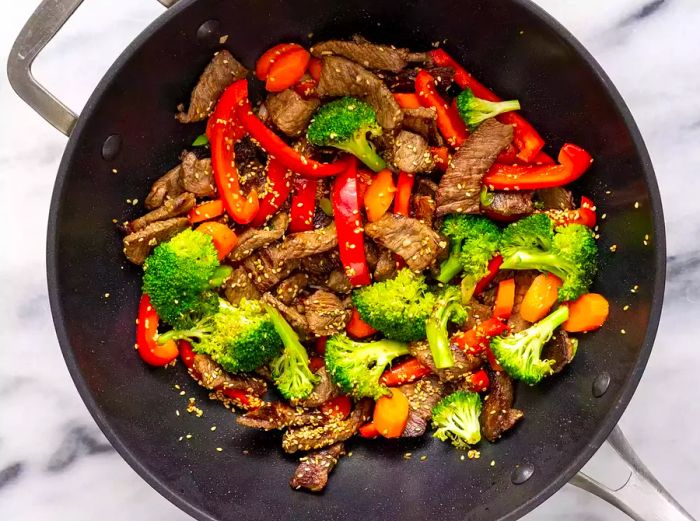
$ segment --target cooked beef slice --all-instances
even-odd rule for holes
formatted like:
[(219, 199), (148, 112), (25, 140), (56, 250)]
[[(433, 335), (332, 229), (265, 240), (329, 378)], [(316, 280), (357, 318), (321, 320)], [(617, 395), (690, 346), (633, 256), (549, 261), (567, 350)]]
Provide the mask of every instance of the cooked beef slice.
[(474, 299), (469, 302), (468, 307), (469, 311), (467, 320), (464, 330), (470, 329), (476, 325), (491, 318), (492, 314), (492, 307), (481, 303)]
[(168, 199), (158, 208), (134, 220), (129, 223), (129, 229), (133, 232), (137, 232), (145, 228), (152, 223), (169, 219), (185, 214), (196, 205), (196, 201), (195, 196), (189, 192), (185, 192), (173, 198)]
[(535, 192), (536, 198), (541, 201), (545, 210), (571, 210), (575, 208), (572, 192), (565, 188), (561, 187), (553, 187), (555, 188), (540, 189)]
[(451, 213), (461, 213), (474, 214), (480, 212), (480, 194), (483, 177), (495, 161), (499, 153), (512, 141), (513, 133), (513, 127), (509, 125), (504, 125), (492, 118), (482, 123), (476, 130), (455, 153), (440, 181), (437, 193), (437, 215), (443, 215)]
[(358, 428), (370, 419), (372, 408), (372, 400), (366, 398), (359, 401), (349, 417), (344, 420), (332, 419), (321, 426), (306, 426), (287, 430), (283, 436), (282, 445), (285, 452), (292, 453), (299, 451), (308, 451), (323, 448), (348, 439), (355, 434)]
[(280, 282), (275, 291), (277, 298), (283, 303), (288, 306), (292, 305), (292, 304), (299, 294), (309, 283), (309, 277), (304, 273), (299, 272), (292, 275)]
[(243, 391), (258, 396), (262, 396), (267, 390), (267, 385), (264, 380), (255, 376), (243, 374), (235, 375), (228, 373), (217, 363), (207, 355), (198, 353), (194, 355), (193, 366), (193, 371), (198, 377), (199, 384), (209, 390), (222, 389), (234, 389)]
[(334, 294), (330, 292), (322, 290), (318, 290), (305, 299), (305, 316), (310, 330), (317, 336), (329, 336), (343, 331), (349, 319), (349, 312), (345, 308), (340, 299)]
[(557, 373), (564, 369), (573, 359), (577, 351), (578, 340), (570, 337), (566, 331), (559, 329), (554, 334), (552, 338), (545, 345), (542, 352), (541, 359), (555, 360), (552, 368), (553, 373)]
[(348, 96), (359, 97), (373, 107), (376, 112), (379, 125), (387, 130), (392, 130), (398, 127), (402, 120), (403, 114), (391, 92), (380, 78), (355, 62), (336, 56), (325, 56), (323, 60), (323, 64), (316, 92), (323, 97), (331, 97)]
[(313, 45), (311, 49), (312, 56), (321, 57), (335, 55), (339, 55), (365, 67), (371, 69), (385, 70), (394, 72), (398, 72), (405, 68), (409, 61), (426, 61), (428, 56), (424, 53), (411, 53), (409, 49), (377, 44), (366, 42), (331, 40)]
[(495, 442), (505, 432), (512, 428), (524, 415), (522, 411), (512, 408), (514, 399), (513, 380), (504, 372), (494, 372), (490, 374), (490, 389), (489, 394), (485, 397), (480, 418), (481, 430), (484, 437), (491, 442)]
[(321, 492), (326, 486), (330, 474), (338, 462), (340, 457), (344, 454), (344, 444), (340, 442), (318, 451), (314, 451), (301, 458), (298, 466), (290, 481), (290, 487), (296, 490), (304, 489), (314, 492)]
[(349, 294), (352, 290), (352, 286), (344, 270), (340, 269), (335, 269), (329, 274), (325, 284), (330, 290), (336, 293), (343, 294)]
[(318, 407), (329, 400), (338, 396), (340, 392), (338, 388), (331, 380), (331, 379), (324, 365), (315, 373), (320, 379), (318, 383), (314, 386), (312, 393), (306, 398), (294, 404), (305, 407)]
[(295, 137), (301, 135), (305, 130), (314, 112), (320, 104), (320, 100), (316, 98), (305, 99), (292, 89), (287, 89), (281, 92), (269, 95), (265, 103), (271, 120), (284, 134)]
[(447, 67), (409, 67), (397, 73), (387, 72), (377, 73), (385, 82), (392, 92), (406, 92), (415, 93), (415, 81), (417, 74), (420, 69), (425, 69), (435, 78), (438, 91), (444, 93), (452, 85), (454, 76), (454, 69)]
[(299, 335), (300, 340), (305, 341), (313, 336), (307, 320), (305, 316), (292, 306), (287, 306), (269, 293), (262, 296), (262, 300), (278, 310), (283, 317)]
[(421, 195), (417, 194), (412, 196), (413, 216), (418, 220), (428, 226), (432, 227), (436, 209), (436, 203), (434, 198), (429, 195)]
[(440, 252), (447, 244), (431, 227), (413, 218), (387, 213), (379, 221), (365, 224), (365, 231), (367, 235), (380, 245), (400, 255), (406, 262), (409, 268), (416, 272), (421, 272), (432, 264)]
[(331, 250), (326, 252), (313, 255), (301, 259), (301, 270), (311, 275), (325, 275), (330, 274), (333, 270), (340, 269), (342, 266), (337, 251)]
[(404, 393), (408, 400), (409, 404), (409, 414), (407, 422), (401, 437), (418, 437), (423, 435), (427, 429), (430, 420), (433, 407), (439, 402), (445, 391), (444, 386), (437, 376), (430, 375), (415, 382), (400, 386), (400, 390)]
[(376, 282), (380, 282), (394, 278), (397, 272), (397, 267), (393, 252), (386, 248), (381, 248), (377, 260), (373, 273), (373, 280)]
[(511, 332), (516, 333), (528, 328), (532, 324), (520, 316), (520, 310), (521, 305), (526, 293), (535, 277), (538, 275), (538, 272), (530, 270), (524, 270), (522, 271), (515, 271), (514, 277), (515, 281), (515, 292), (513, 310), (507, 322)]
[(188, 191), (199, 197), (213, 197), (216, 193), (216, 187), (210, 158), (198, 159), (195, 153), (189, 151), (182, 159), (180, 174), (181, 185)]
[(207, 118), (213, 109), (217, 101), (227, 86), (247, 75), (248, 70), (226, 50), (221, 50), (215, 54), (211, 62), (207, 65), (192, 92), (188, 110), (184, 113), (184, 107), (179, 107), (180, 112), (175, 117), (182, 123), (188, 123), (201, 121)]
[(420, 135), (430, 142), (440, 143), (442, 140), (436, 126), (436, 110), (432, 107), (428, 108), (424, 107), (403, 109), (403, 119), (402, 124), (404, 129)]
[(142, 265), (150, 253), (153, 247), (160, 243), (168, 240), (180, 232), (190, 227), (189, 219), (185, 217), (177, 217), (166, 220), (154, 222), (148, 225), (144, 228), (128, 235), (123, 240), (123, 251), (128, 260), (137, 265)]
[(325, 228), (291, 234), (286, 236), (281, 244), (270, 247), (270, 253), (271, 257), (280, 263), (295, 259), (301, 259), (312, 255), (329, 251), (337, 247), (338, 241), (334, 222)]
[(401, 130), (393, 141), (391, 149), (389, 153), (391, 162), (397, 169), (408, 173), (427, 172), (431, 171), (434, 166), (434, 161), (426, 139), (419, 135), (405, 130)]
[(186, 190), (182, 186), (180, 174), (181, 168), (181, 164), (170, 170), (155, 182), (145, 200), (145, 205), (147, 209), (153, 210), (163, 205), (166, 199), (175, 197), (181, 194)]
[(483, 365), (483, 361), (481, 357), (466, 354), (454, 345), (450, 346), (455, 363), (451, 368), (438, 370), (435, 366), (430, 348), (427, 341), (411, 342), (408, 347), (411, 354), (423, 364), (428, 367), (443, 381), (448, 381), (455, 380), (478, 369)]
[(238, 236), (238, 241), (235, 247), (229, 254), (228, 258), (232, 261), (240, 261), (248, 257), (257, 250), (266, 246), (282, 238), (287, 228), (289, 221), (289, 215), (281, 211), (273, 217), (265, 228), (260, 228), (250, 227)]
[(253, 300), (259, 299), (261, 294), (252, 282), (246, 271), (243, 267), (238, 267), (233, 271), (231, 276), (226, 281), (224, 285), (224, 291), (226, 299), (233, 305), (238, 305), (242, 299)]
[(300, 261), (292, 259), (286, 262), (279, 263), (277, 255), (273, 256), (270, 251), (272, 247), (268, 247), (259, 250), (244, 259), (242, 263), (258, 290), (264, 293), (272, 288), (298, 268)]
[(326, 421), (326, 415), (315, 409), (306, 409), (302, 407), (295, 407), (283, 402), (278, 401), (265, 404), (258, 408), (238, 417), (236, 420), (238, 424), (248, 427), (265, 430), (282, 429), (293, 426), (316, 425), (320, 425)]
[(492, 202), (487, 206), (481, 205), (481, 212), (491, 219), (496, 221), (511, 222), (527, 216), (534, 212), (533, 193), (528, 191), (520, 192), (495, 191), (493, 194)]

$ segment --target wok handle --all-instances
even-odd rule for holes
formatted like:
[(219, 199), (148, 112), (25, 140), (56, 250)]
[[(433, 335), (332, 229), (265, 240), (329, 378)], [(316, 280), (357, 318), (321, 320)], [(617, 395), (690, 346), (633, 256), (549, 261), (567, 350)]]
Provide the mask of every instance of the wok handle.
[[(33, 77), (31, 69), (33, 62), (43, 49), (52, 39), (84, 0), (43, 0), (26, 23), (15, 41), (8, 59), (7, 72), (9, 81), (15, 91), (28, 105), (53, 126), (67, 136), (70, 135), (77, 121), (78, 117), (74, 112), (54, 96)], [(174, 5), (178, 0), (157, 0), (166, 7)]]
[(678, 503), (652, 474), (639, 458), (626, 439), (620, 428), (616, 426), (610, 435), (607, 441), (630, 470), (630, 475), (625, 484), (618, 489), (612, 489), (594, 479), (582, 472), (578, 473), (569, 483), (596, 495), (622, 511), (636, 521), (694, 521), (693, 517)]

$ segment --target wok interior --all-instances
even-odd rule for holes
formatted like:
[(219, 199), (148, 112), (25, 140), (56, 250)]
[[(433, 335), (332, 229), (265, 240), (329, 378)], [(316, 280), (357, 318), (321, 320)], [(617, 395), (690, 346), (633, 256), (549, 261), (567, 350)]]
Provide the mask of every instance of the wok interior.
[[(428, 516), (481, 519), (524, 513), (552, 493), (590, 454), (589, 443), (599, 443), (625, 408), (620, 400), (645, 363), (661, 305), (651, 300), (662, 269), (656, 257), (664, 236), (655, 237), (649, 178), (651, 169), (602, 80), (570, 43), (520, 2), (469, 1), (403, 2), (238, 1), (182, 0), (166, 18), (155, 22), (149, 37), (141, 37), (110, 72), (87, 105), (61, 166), (49, 228), (49, 282), (58, 332), (71, 372), (97, 420), (119, 450), (165, 495), (198, 516), (231, 519), (256, 517), (333, 519), (349, 516), (424, 519)], [(125, 200), (142, 199), (153, 181), (176, 163), (179, 152), (203, 131), (203, 125), (180, 125), (173, 117), (176, 105), (186, 100), (196, 79), (218, 45), (218, 35), (229, 35), (224, 46), (248, 67), (270, 45), (287, 40), (303, 43), (350, 36), (356, 32), (374, 41), (424, 50), (438, 40), (478, 78), (508, 99), (520, 98), (525, 114), (545, 136), (548, 152), (555, 154), (564, 140), (578, 144), (593, 153), (596, 163), (577, 187), (596, 202), (599, 215), (606, 214), (600, 234), (601, 267), (593, 290), (606, 294), (611, 303), (611, 318), (601, 331), (583, 336), (576, 359), (564, 373), (531, 388), (518, 385), (515, 406), (525, 411), (524, 421), (495, 445), (482, 441), (480, 460), (460, 460), (460, 452), (427, 436), (419, 440), (352, 441), (347, 448), (353, 453), (338, 466), (323, 497), (294, 492), (286, 486), (298, 459), (282, 455), (278, 433), (263, 433), (236, 426), (233, 415), (213, 401), (186, 374), (184, 368), (150, 369), (134, 354), (134, 322), (140, 290), (140, 270), (122, 258), (120, 236), (113, 222), (134, 218), (141, 210)], [(102, 142), (112, 133), (122, 136), (122, 151), (110, 162), (101, 159)], [(535, 464), (534, 476), (519, 487), (511, 484), (512, 469), (526, 462)], [(597, 399), (591, 394), (592, 381), (604, 371), (613, 377), (607, 394)], [(220, 33), (203, 42), (196, 37), (198, 26), (211, 19), (219, 21)], [(205, 413), (200, 419), (185, 412), (187, 397), (195, 397)], [(650, 235), (650, 246), (643, 246), (644, 235)], [(182, 397), (173, 385), (186, 390)]]

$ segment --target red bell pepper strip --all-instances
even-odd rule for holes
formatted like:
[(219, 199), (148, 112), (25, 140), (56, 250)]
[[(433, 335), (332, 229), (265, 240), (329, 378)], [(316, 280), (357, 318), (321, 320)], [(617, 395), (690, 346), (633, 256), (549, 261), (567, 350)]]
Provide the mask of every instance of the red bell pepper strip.
[(431, 373), (431, 369), (424, 365), (414, 357), (408, 359), (393, 366), (382, 374), (379, 382), (390, 387), (395, 386), (399, 386), (404, 384), (413, 382)]
[(594, 228), (597, 222), (596, 207), (592, 200), (582, 195), (581, 200), (580, 208), (573, 210), (551, 210), (547, 211), (548, 216), (550, 217), (556, 226), (560, 226), (570, 224), (581, 224), (590, 228)]
[[(507, 112), (496, 117), (501, 123), (514, 125), (514, 141), (519, 151), (518, 157), (527, 163), (531, 163), (545, 144), (543, 139), (531, 124), (517, 112)], [(476, 97), (495, 102), (502, 101), (499, 97), (477, 80), (449, 55), (442, 49), (435, 49), (429, 52), (435, 65), (452, 68), (455, 72), (454, 81), (463, 89), (470, 88)]]
[(378, 331), (364, 321), (360, 316), (356, 308), (353, 308), (351, 312), (351, 317), (346, 327), (346, 332), (352, 337), (356, 339), (362, 339), (374, 334)]
[(147, 294), (143, 294), (140, 300), (138, 311), (136, 339), (136, 347), (142, 360), (150, 365), (157, 366), (165, 366), (177, 358), (178, 354), (178, 349), (175, 341), (169, 340), (163, 344), (157, 343), (159, 316), (151, 304), (150, 298)]
[(488, 390), (490, 385), (490, 381), (487, 372), (482, 369), (471, 374), (468, 379), (468, 387), (470, 391), (477, 392), (484, 392)]
[(314, 373), (318, 371), (319, 369), (325, 365), (325, 361), (323, 357), (317, 356), (313, 356), (309, 357), (309, 367)]
[(504, 368), (500, 364), (490, 348), (491, 347), (486, 347), (486, 353), (487, 359), (492, 370), (496, 372), (503, 372)]
[(317, 82), (320, 80), (321, 72), (323, 64), (321, 59), (314, 57), (312, 57), (309, 62), (308, 67), (308, 71), (311, 77)]
[(326, 336), (322, 336), (324, 337), (318, 337), (316, 340), (315, 346), (315, 350), (317, 354), (322, 356), (325, 354), (328, 337)]
[(317, 81), (311, 78), (303, 79), (293, 86), (294, 91), (300, 96), (305, 99), (311, 98), (315, 96), (315, 90), (317, 86)]
[(415, 178), (414, 174), (411, 174), (400, 170), (397, 183), (397, 189), (394, 201), (394, 213), (400, 215), (407, 217), (409, 216), (411, 194)]
[(337, 234), (340, 259), (346, 274), (353, 286), (361, 286), (370, 284), (371, 280), (369, 268), (365, 254), (364, 235), (361, 218), (357, 186), (357, 160), (351, 156), (345, 171), (337, 177), (333, 185), (331, 197)]
[(268, 162), (264, 192), (260, 201), (260, 206), (258, 212), (253, 220), (250, 224), (254, 227), (261, 227), (277, 212), (287, 199), (291, 190), (291, 174), (287, 168), (278, 161), (271, 158)]
[(504, 321), (494, 317), (484, 321), (476, 325), (472, 328), (464, 332), (454, 335), (451, 342), (467, 354), (478, 355), (488, 347), (490, 338), (499, 335), (505, 331), (508, 327)]
[(363, 168), (358, 168), (358, 174), (357, 172), (358, 180), (358, 198), (361, 208), (364, 204), (365, 196), (367, 189), (370, 185), (372, 183), (374, 172), (368, 170)]
[(501, 264), (503, 263), (503, 259), (501, 255), (497, 255), (489, 261), (487, 268), (487, 274), (476, 284), (473, 295), (477, 296), (483, 292), (493, 280), (497, 274)]
[(247, 98), (248, 90), (247, 80), (243, 79), (236, 82), (229, 88), (236, 87), (244, 94), (243, 98), (236, 107), (236, 113), (240, 122), (253, 139), (271, 156), (278, 160), (287, 168), (301, 175), (312, 178), (327, 177), (338, 175), (346, 169), (347, 161), (340, 160), (330, 164), (322, 163), (305, 157), (288, 145), (270, 129), (253, 113), (251, 104)]
[(436, 167), (443, 171), (446, 171), (450, 160), (449, 151), (447, 147), (430, 147), (431, 154), (434, 160)]
[(358, 431), (359, 435), (363, 438), (369, 439), (373, 439), (379, 437), (380, 433), (373, 422), (369, 422), (359, 427)]
[(347, 395), (340, 395), (325, 402), (318, 407), (325, 416), (334, 416), (338, 419), (343, 420), (349, 416), (352, 408), (352, 402)]
[(435, 108), (437, 116), (437, 126), (444, 139), (453, 147), (458, 147), (465, 141), (468, 136), (468, 131), (455, 106), (447, 104), (443, 98), (438, 94), (435, 88), (435, 79), (431, 74), (424, 70), (420, 70), (417, 75), (415, 81), (415, 89), (421, 104), (425, 107), (429, 108), (431, 107)]
[(316, 208), (316, 195), (318, 180), (301, 177), (295, 177), (292, 183), (293, 187), (291, 203), (289, 231), (294, 233), (313, 230), (313, 220)]
[(180, 358), (183, 363), (191, 373), (195, 379), (199, 380), (201, 375), (198, 373), (194, 367), (194, 360), (195, 354), (190, 343), (184, 340), (178, 340), (177, 343)]
[(593, 162), (591, 155), (579, 146), (572, 144), (564, 144), (561, 149), (558, 156), (559, 164), (549, 165), (506, 165), (496, 164), (491, 167), (483, 180), (484, 185), (494, 190), (531, 190), (563, 186), (576, 180), (584, 174)]

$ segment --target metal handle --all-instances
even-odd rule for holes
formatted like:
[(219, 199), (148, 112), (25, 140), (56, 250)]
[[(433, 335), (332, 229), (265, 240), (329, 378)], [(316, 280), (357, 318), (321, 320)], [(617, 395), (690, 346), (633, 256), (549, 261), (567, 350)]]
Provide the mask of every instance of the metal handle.
[[(8, 60), (7, 71), (9, 81), (15, 91), (28, 105), (53, 126), (67, 136), (71, 133), (77, 121), (78, 117), (74, 112), (54, 96), (33, 77), (31, 70), (32, 64), (41, 51), (51, 40), (81, 4), (84, 0), (43, 0), (22, 29), (13, 46)], [(174, 5), (178, 0), (157, 0), (166, 7)]]
[(594, 479), (582, 472), (578, 473), (569, 483), (596, 495), (622, 511), (636, 521), (694, 521), (693, 517), (674, 499), (652, 474), (639, 458), (626, 439), (619, 427), (615, 426), (607, 441), (630, 470), (630, 474), (625, 484), (617, 489), (612, 489)]

